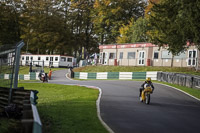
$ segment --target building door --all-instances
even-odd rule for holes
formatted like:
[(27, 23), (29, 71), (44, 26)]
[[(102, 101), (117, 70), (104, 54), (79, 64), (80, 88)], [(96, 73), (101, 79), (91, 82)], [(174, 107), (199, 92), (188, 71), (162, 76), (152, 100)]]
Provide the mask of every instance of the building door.
[(106, 52), (104, 53), (103, 54), (103, 64), (107, 65), (108, 61), (108, 53)]
[(138, 65), (144, 65), (145, 57), (145, 51), (139, 51)]
[(196, 66), (196, 65), (197, 51), (195, 50), (189, 50), (188, 53), (188, 66)]
[(102, 65), (103, 64), (104, 64), (105, 57), (105, 53), (103, 53)]
[(53, 57), (50, 57), (50, 59), (49, 66), (53, 66)]

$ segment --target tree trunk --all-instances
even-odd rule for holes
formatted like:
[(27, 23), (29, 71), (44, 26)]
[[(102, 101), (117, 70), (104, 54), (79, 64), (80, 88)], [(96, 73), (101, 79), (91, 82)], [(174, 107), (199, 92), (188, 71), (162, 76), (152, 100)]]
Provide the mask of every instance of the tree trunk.
[(174, 55), (172, 55), (171, 63), (171, 67), (173, 67)]

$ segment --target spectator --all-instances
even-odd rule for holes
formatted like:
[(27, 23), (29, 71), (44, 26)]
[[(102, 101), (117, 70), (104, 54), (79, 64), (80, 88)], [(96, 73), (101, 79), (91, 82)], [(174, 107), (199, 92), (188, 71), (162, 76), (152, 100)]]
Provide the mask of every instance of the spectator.
[(48, 74), (49, 80), (51, 80), (52, 71), (51, 68)]

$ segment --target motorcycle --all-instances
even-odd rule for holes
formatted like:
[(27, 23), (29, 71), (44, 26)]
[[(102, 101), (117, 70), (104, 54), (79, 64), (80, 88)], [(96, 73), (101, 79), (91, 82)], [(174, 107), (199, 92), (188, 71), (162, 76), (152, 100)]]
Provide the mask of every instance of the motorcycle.
[(38, 78), (39, 76), (39, 79), (43, 82), (48, 82), (48, 78), (47, 73), (39, 73)]
[(142, 92), (140, 97), (140, 101), (143, 102), (143, 101), (147, 104), (151, 103), (150, 102), (150, 95), (152, 92), (152, 88), (149, 84), (145, 84), (144, 87), (143, 91)]

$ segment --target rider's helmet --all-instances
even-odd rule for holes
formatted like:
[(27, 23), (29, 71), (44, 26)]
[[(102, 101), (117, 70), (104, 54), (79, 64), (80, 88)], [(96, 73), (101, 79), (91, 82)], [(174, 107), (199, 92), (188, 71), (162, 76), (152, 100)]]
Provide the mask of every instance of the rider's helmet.
[(151, 82), (151, 78), (149, 76), (146, 80), (146, 82)]

